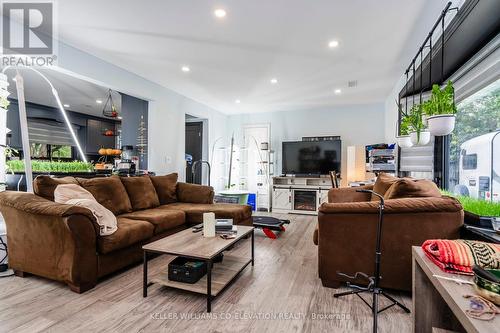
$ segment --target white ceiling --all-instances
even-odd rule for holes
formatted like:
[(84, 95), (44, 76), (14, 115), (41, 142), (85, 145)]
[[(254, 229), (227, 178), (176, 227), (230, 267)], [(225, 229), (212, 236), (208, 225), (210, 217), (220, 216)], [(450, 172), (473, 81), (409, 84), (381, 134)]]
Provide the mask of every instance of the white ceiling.
[[(108, 95), (108, 88), (97, 85), (68, 75), (51, 69), (39, 69), (51, 82), (57, 90), (63, 104), (71, 105), (65, 109), (95, 116), (102, 117), (102, 111)], [(56, 108), (58, 107), (55, 99), (48, 84), (37, 74), (30, 70), (21, 70), (20, 74), (22, 75), (25, 89), (25, 97), (28, 102), (49, 106)], [(112, 95), (113, 101), (118, 110), (121, 111), (121, 95), (117, 92), (112, 91)], [(8, 88), (12, 98), (17, 99), (16, 86), (14, 81), (10, 80), (10, 84)], [(11, 80), (15, 75), (15, 70), (9, 70), (6, 72)], [(104, 102), (101, 104), (96, 103), (97, 98)]]
[[(381, 102), (386, 98), (442, 9), (447, 2), (443, 0), (264, 0), (154, 0), (144, 1), (122, 0), (65, 0), (58, 2), (59, 14), (59, 36), (65, 42), (227, 114), (303, 109), (348, 104), (359, 104)], [(227, 15), (223, 20), (215, 18), (213, 11), (217, 8), (225, 8)], [(331, 39), (340, 40), (340, 46), (331, 50), (326, 46)], [(347, 88), (348, 80), (358, 80), (358, 87)], [(187, 74), (180, 70), (183, 65), (188, 65), (192, 70)], [(272, 86), (269, 81), (274, 76), (280, 81)], [(340, 96), (333, 93), (336, 88), (342, 89)], [(241, 100), (241, 104), (233, 103), (237, 99)]]

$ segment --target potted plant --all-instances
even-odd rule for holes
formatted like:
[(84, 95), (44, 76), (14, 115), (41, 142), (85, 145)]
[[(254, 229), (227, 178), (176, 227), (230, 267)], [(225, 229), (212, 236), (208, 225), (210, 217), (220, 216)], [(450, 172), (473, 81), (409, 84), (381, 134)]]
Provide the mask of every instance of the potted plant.
[(402, 109), (400, 104), (396, 101), (396, 104), (398, 108), (398, 111), (401, 116), (401, 118), (399, 122), (398, 121), (398, 126), (396, 138), (397, 144), (402, 148), (408, 148), (412, 146), (414, 146), (413, 145), (410, 138), (410, 130), (409, 117)]
[(417, 104), (412, 107), (408, 116), (408, 121), (410, 132), (410, 139), (413, 145), (426, 145), (430, 140), (430, 132), (427, 130), (423, 120), (423, 109), (422, 104)]
[(442, 89), (436, 84), (433, 85), (431, 99), (424, 104), (424, 111), (427, 116), (428, 127), (431, 134), (435, 136), (444, 136), (452, 133), (455, 126), (455, 115), (457, 111), (454, 99), (454, 88), (451, 81), (448, 81), (445, 87)]

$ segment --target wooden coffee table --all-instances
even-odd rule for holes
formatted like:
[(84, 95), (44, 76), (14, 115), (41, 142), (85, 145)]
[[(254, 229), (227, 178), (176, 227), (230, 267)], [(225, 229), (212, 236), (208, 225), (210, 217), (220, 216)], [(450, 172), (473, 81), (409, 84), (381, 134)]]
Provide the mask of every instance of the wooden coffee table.
[[(193, 233), (190, 228), (150, 243), (143, 246), (143, 297), (147, 297), (147, 288), (154, 283), (157, 283), (165, 286), (207, 295), (207, 312), (211, 312), (211, 303), (213, 299), (231, 283), (249, 264), (254, 265), (254, 228), (246, 226), (237, 226), (237, 231), (236, 238), (227, 240), (223, 239), (218, 235), (212, 238), (204, 238), (201, 232)], [(194, 284), (185, 283), (168, 280), (168, 274), (167, 267), (155, 276), (148, 283), (148, 260), (152, 253), (174, 255), (207, 262), (207, 274)], [(231, 255), (225, 255), (221, 263), (213, 263), (214, 258), (243, 239), (251, 235), (251, 258), (243, 258)]]

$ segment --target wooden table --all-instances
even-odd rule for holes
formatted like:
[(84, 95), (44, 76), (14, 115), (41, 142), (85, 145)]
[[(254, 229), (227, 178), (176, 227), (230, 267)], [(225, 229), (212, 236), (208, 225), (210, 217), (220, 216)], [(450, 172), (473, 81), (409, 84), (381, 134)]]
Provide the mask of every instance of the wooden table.
[[(145, 245), (142, 247), (144, 252), (143, 261), (143, 297), (147, 297), (147, 288), (154, 283), (170, 287), (207, 295), (207, 312), (211, 312), (211, 301), (232, 282), (249, 264), (254, 265), (254, 228), (246, 226), (237, 226), (237, 231), (236, 238), (226, 240), (217, 235), (211, 238), (204, 238), (201, 232), (193, 233), (191, 228), (166, 237)], [(207, 274), (194, 284), (185, 283), (168, 280), (167, 266), (165, 270), (154, 277), (148, 283), (148, 262), (149, 258), (152, 253), (161, 254), (167, 254), (185, 257), (191, 259), (203, 261), (207, 262)], [(243, 239), (246, 238), (251, 235), (251, 258), (242, 258), (230, 255), (225, 255), (221, 263), (213, 263), (214, 258)]]
[(460, 332), (500, 333), (500, 318), (498, 315), (493, 321), (484, 321), (471, 318), (465, 314), (465, 309), (469, 308), (469, 301), (462, 296), (467, 294), (475, 295), (472, 285), (464, 284), (460, 285), (454, 282), (436, 278), (432, 275), (437, 275), (462, 279), (471, 281), (473, 277), (454, 274), (449, 274), (442, 271), (425, 255), (420, 247), (412, 247), (413, 266), (413, 332), (417, 333), (424, 332), (431, 332), (433, 327)]

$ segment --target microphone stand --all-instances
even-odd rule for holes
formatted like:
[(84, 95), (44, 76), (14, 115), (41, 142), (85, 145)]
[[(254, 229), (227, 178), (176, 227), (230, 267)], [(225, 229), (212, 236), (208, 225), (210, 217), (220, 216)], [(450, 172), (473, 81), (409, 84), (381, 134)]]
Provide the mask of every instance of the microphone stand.
[[(381, 195), (371, 190), (366, 190), (357, 190), (357, 192), (371, 193), (380, 199), (376, 239), (375, 262), (375, 276), (369, 276), (362, 272), (356, 272), (354, 276), (351, 276), (337, 271), (338, 275), (351, 280), (357, 279), (360, 277), (367, 279), (369, 283), (367, 287), (360, 286), (347, 282), (347, 287), (352, 289), (352, 290), (345, 292), (334, 294), (335, 298), (356, 294), (367, 306), (371, 308), (373, 316), (373, 332), (377, 333), (377, 322), (378, 314), (386, 310), (395, 305), (396, 305), (402, 309), (407, 313), (411, 313), (409, 309), (389, 295), (381, 288), (379, 286), (380, 278), (381, 248), (381, 241), (383, 221), (384, 199)], [(378, 304), (380, 295), (384, 296), (393, 303), (379, 310)], [(365, 293), (363, 292), (372, 293), (372, 303), (371, 305), (358, 294)]]

